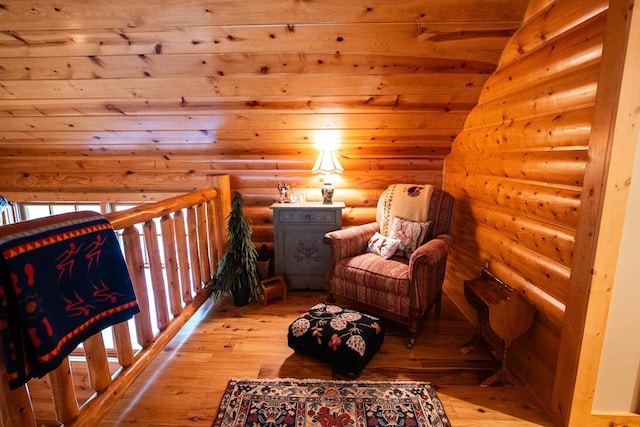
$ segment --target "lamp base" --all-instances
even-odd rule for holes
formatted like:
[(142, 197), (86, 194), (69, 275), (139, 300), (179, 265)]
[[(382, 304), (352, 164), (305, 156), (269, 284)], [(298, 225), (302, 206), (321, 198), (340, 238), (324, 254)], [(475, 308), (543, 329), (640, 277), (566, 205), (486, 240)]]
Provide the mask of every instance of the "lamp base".
[(332, 183), (325, 182), (322, 187), (321, 191), (323, 198), (323, 204), (332, 204), (332, 199), (334, 192), (334, 190), (331, 184)]

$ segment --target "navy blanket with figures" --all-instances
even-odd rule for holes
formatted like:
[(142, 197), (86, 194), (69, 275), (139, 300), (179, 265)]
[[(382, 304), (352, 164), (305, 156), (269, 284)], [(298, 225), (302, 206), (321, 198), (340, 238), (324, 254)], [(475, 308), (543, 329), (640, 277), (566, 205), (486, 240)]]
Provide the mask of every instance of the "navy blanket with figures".
[(127, 320), (139, 311), (130, 276), (113, 228), (105, 217), (95, 212), (74, 212), (0, 227), (0, 325), (2, 346), (10, 388), (15, 389), (34, 377), (40, 377), (54, 369), (83, 341), (106, 327)]

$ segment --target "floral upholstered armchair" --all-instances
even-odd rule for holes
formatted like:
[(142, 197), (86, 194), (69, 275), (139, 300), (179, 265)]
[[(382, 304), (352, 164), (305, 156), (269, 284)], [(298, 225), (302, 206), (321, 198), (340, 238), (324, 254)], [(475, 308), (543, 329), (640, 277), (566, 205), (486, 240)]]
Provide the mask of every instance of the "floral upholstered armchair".
[(337, 297), (352, 305), (406, 325), (409, 329), (409, 348), (413, 347), (422, 318), (434, 306), (437, 313), (441, 308), (442, 287), (448, 253), (454, 243), (454, 236), (450, 233), (455, 199), (448, 193), (429, 185), (403, 184), (392, 184), (382, 194), (378, 202), (375, 222), (330, 232), (325, 235), (323, 242), (331, 246), (331, 257), (325, 276), (325, 287), (328, 301), (333, 302)]

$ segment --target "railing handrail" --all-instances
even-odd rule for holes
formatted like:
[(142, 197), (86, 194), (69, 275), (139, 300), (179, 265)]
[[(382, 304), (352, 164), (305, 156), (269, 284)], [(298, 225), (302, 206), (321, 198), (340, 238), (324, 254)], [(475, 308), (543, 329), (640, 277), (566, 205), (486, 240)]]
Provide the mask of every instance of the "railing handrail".
[(153, 218), (158, 218), (195, 205), (213, 200), (218, 196), (218, 191), (212, 188), (193, 192), (169, 198), (161, 201), (145, 204), (124, 210), (108, 213), (104, 215), (111, 223), (114, 229), (119, 230), (147, 221)]

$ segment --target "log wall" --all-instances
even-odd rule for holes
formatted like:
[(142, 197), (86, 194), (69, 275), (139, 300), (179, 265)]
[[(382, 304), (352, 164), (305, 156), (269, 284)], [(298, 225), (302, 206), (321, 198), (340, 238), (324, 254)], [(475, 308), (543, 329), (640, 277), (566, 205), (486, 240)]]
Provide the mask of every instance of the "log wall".
[[(532, 0), (522, 26), (507, 44), (497, 70), (485, 84), (478, 104), (469, 115), (445, 162), (444, 187), (457, 198), (454, 232), (459, 239), (449, 260), (445, 290), (473, 319), (475, 314), (464, 300), (463, 281), (477, 276), (484, 261), (488, 259), (496, 275), (525, 295), (539, 310), (531, 331), (516, 342), (509, 355), (511, 367), (547, 408), (551, 408), (556, 371), (566, 306), (569, 300), (572, 271), (586, 170), (589, 163), (589, 148), (602, 54), (608, 2), (601, 0)], [(550, 412), (562, 412), (567, 409), (554, 408)]]
[(346, 202), (344, 225), (372, 221), (378, 196), (391, 182), (429, 182), (441, 187), (444, 158), (498, 61), (506, 42), (519, 26), (528, 0), (461, 0), (407, 1), (375, 0), (365, 3), (332, 0), (320, 2), (271, 1), (267, 2), (180, 0), (169, 3), (158, 0), (135, 2), (122, 0), (72, 1), (21, 0), (4, 2), (0, 12), (0, 174), (0, 193), (13, 200), (128, 199), (132, 201), (165, 199), (168, 195), (206, 187), (207, 174), (230, 174), (232, 189), (242, 191), (258, 244), (273, 241), (270, 204), (278, 200), (277, 182), (289, 182), (295, 191), (306, 191), (308, 200), (320, 200), (321, 177), (310, 172), (318, 152), (314, 144), (318, 135), (332, 130), (339, 134), (339, 157), (346, 171), (334, 182), (336, 199)]

